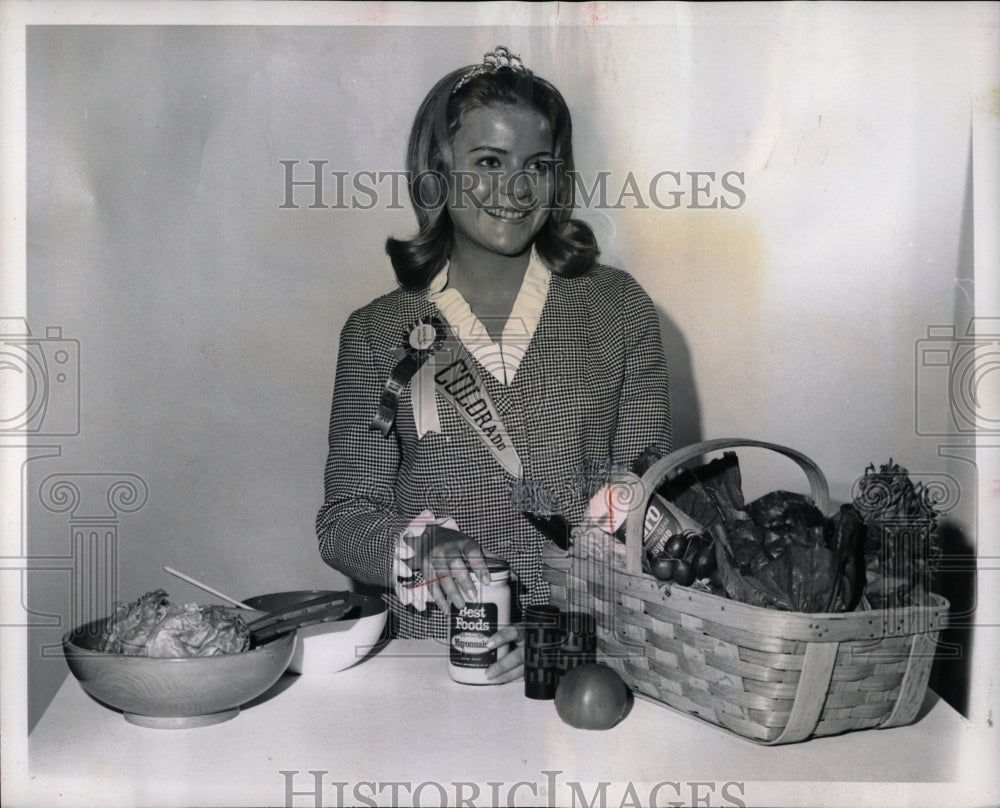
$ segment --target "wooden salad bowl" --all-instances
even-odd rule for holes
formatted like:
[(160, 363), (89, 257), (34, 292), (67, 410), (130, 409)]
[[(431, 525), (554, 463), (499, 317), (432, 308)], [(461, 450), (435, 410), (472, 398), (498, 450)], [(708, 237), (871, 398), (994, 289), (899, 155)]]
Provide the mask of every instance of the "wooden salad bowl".
[(258, 647), (242, 652), (199, 657), (161, 658), (106, 653), (97, 650), (107, 617), (78, 627), (63, 636), (63, 649), (70, 671), (89, 695), (105, 705), (122, 712), (126, 720), (144, 726), (158, 728), (183, 728), (209, 725), (234, 718), (242, 706), (264, 693), (276, 683), (288, 666), (296, 646), (296, 634), (291, 632)]

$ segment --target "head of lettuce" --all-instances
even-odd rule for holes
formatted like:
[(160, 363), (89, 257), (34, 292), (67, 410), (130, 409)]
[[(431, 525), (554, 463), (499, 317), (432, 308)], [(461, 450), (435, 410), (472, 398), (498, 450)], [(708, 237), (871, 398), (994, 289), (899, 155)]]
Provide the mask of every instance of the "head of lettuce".
[(207, 656), (242, 652), (250, 646), (250, 633), (247, 624), (239, 614), (220, 606), (202, 606), (191, 604), (181, 606), (170, 604), (167, 594), (161, 589), (146, 594), (131, 604), (116, 603), (114, 613), (107, 621), (98, 650), (108, 653), (136, 656), (163, 657), (182, 657)]

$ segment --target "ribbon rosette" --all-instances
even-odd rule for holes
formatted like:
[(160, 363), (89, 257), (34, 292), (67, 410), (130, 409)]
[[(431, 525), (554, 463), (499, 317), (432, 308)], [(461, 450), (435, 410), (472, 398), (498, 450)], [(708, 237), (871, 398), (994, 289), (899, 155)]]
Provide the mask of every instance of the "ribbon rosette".
[(370, 424), (371, 428), (379, 430), (384, 436), (388, 434), (396, 417), (400, 392), (411, 382), (414, 415), (419, 438), (431, 431), (441, 431), (434, 394), (434, 366), (433, 357), (446, 341), (445, 325), (436, 317), (420, 319), (404, 333), (402, 344), (392, 351), (398, 362), (386, 382), (380, 400), (378, 412)]

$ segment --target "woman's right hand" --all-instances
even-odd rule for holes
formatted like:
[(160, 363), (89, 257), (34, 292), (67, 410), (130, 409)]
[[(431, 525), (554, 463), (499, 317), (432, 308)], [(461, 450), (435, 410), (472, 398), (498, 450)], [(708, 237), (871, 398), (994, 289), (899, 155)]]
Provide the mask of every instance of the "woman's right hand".
[(478, 543), (464, 533), (438, 524), (430, 524), (422, 535), (413, 540), (415, 566), (421, 573), (431, 596), (440, 609), (447, 615), (450, 611), (450, 604), (461, 608), (476, 600), (477, 580), (486, 583), (490, 580), (487, 562)]

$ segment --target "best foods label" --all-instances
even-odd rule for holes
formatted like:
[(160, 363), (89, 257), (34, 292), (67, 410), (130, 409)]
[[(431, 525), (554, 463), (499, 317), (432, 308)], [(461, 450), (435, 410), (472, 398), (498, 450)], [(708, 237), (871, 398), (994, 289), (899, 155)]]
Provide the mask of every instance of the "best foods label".
[(468, 603), (460, 609), (452, 604), (450, 615), (450, 660), (452, 665), (465, 668), (487, 668), (497, 660), (497, 650), (488, 648), (485, 643), (499, 629), (498, 610), (496, 603)]

